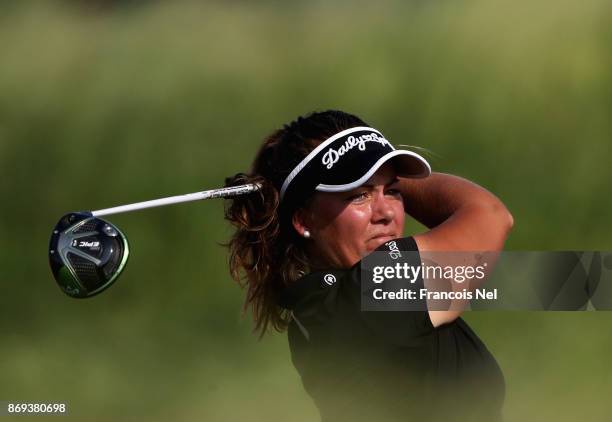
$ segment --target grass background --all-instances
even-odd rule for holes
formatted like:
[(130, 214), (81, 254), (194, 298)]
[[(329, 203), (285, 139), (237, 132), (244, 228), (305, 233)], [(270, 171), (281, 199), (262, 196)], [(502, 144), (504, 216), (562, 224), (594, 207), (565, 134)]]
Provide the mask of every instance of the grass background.
[[(436, 153), (428, 156), (435, 170), (461, 175), (490, 189), (504, 201), (515, 217), (515, 227), (506, 248), (526, 250), (612, 250), (610, 169), (612, 129), (612, 5), (604, 0), (544, 0), (528, 1), (478, 0), (470, 1), (198, 2), (6, 1), (0, 14), (0, 289), (0, 401), (67, 401), (73, 419), (86, 421), (175, 420), (236, 421), (314, 421), (319, 416), (291, 363), (285, 335), (273, 334), (259, 343), (251, 332), (251, 321), (240, 316), (243, 292), (229, 279), (223, 243), (232, 232), (222, 219), (222, 202), (208, 201), (111, 217), (129, 237), (132, 251), (128, 267), (116, 285), (95, 299), (76, 301), (62, 294), (50, 275), (46, 258), (49, 233), (59, 217), (69, 210), (94, 209), (220, 186), (225, 176), (247, 169), (262, 137), (296, 116), (317, 109), (338, 108), (358, 114), (397, 144), (419, 145)], [(464, 316), (497, 358), (507, 378), (506, 421), (605, 421), (612, 415), (612, 333), (610, 312), (473, 312)], [(422, 229), (412, 221), (407, 232)]]

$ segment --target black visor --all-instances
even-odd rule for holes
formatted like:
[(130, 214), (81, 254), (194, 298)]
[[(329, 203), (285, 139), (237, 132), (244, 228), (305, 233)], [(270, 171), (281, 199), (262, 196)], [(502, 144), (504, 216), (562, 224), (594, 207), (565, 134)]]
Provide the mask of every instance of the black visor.
[(402, 177), (421, 178), (429, 176), (431, 172), (431, 168), (425, 159), (412, 151), (395, 149), (383, 135), (375, 129), (368, 127), (355, 127), (340, 132), (326, 140), (316, 148), (297, 165), (284, 181), (280, 193), (282, 203), (295, 203), (315, 191), (330, 192), (343, 192), (351, 190), (363, 184), (386, 162), (392, 159), (397, 175)]

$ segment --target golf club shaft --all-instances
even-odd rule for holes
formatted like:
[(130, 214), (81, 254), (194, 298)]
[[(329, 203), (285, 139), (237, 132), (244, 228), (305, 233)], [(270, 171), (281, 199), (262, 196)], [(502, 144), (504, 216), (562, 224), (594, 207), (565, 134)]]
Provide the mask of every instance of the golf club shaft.
[(223, 198), (241, 195), (253, 192), (259, 189), (262, 185), (255, 183), (253, 184), (248, 184), (209, 190), (205, 191), (186, 194), (152, 200), (93, 211), (91, 212), (94, 217), (98, 217), (144, 209), (165, 206), (180, 203), (216, 198)]

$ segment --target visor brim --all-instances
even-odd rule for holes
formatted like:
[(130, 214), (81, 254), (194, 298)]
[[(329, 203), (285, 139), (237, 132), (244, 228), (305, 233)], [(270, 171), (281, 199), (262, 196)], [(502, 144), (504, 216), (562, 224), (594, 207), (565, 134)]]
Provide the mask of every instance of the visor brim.
[(382, 165), (391, 160), (396, 170), (397, 176), (411, 178), (423, 178), (428, 177), (431, 173), (431, 168), (428, 162), (421, 156), (414, 152), (406, 150), (394, 150), (379, 158), (368, 170), (367, 172), (354, 181), (344, 184), (336, 185), (320, 184), (314, 189), (321, 192), (346, 192), (363, 185)]

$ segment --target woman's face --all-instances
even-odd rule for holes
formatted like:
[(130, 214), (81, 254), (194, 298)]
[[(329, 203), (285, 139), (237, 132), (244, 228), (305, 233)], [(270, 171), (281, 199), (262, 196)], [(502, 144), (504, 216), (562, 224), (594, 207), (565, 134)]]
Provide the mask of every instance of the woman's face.
[(300, 234), (306, 229), (311, 233), (307, 249), (315, 267), (349, 268), (386, 241), (402, 236), (404, 227), (404, 209), (402, 197), (397, 187), (398, 180), (391, 163), (386, 163), (363, 185), (350, 191), (334, 193), (317, 192), (308, 208), (297, 213), (293, 223)]

